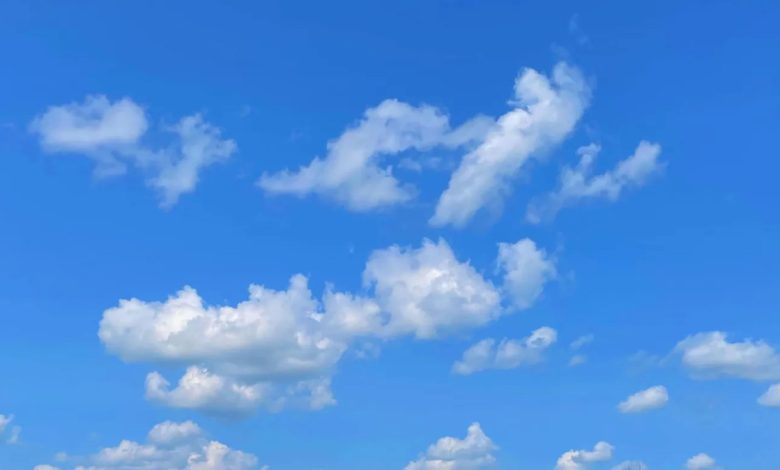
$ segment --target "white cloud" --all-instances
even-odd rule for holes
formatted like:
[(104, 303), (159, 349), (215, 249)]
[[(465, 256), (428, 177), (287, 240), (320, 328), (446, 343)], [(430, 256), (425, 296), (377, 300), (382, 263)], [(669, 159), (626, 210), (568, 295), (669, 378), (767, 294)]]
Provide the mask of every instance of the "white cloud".
[(386, 335), (413, 334), (419, 338), (431, 338), (454, 330), (481, 326), (496, 318), (500, 313), (500, 293), (467, 262), (459, 262), (445, 241), (432, 242), (425, 240), (419, 249), (406, 249), (396, 246), (374, 252), (368, 260), (363, 276), (365, 283), (374, 288), (376, 301), (389, 316), (382, 333)]
[(763, 406), (772, 407), (780, 407), (780, 383), (770, 386), (765, 393), (760, 396), (758, 400), (758, 403)]
[(485, 435), (478, 423), (473, 423), (468, 428), (467, 436), (463, 439), (452, 437), (443, 437), (429, 447), (424, 455), (406, 465), (405, 470), (481, 470), (493, 468), (496, 459), (492, 454), (497, 448), (489, 437)]
[(580, 354), (575, 354), (570, 358), (569, 362), (569, 366), (572, 367), (576, 367), (581, 365), (587, 362), (587, 356)]
[(660, 145), (642, 140), (633, 154), (618, 163), (614, 169), (595, 176), (591, 176), (592, 167), (596, 157), (600, 151), (600, 146), (593, 144), (578, 149), (579, 163), (575, 168), (566, 167), (561, 171), (559, 188), (555, 191), (531, 202), (527, 208), (526, 217), (527, 222), (536, 223), (553, 218), (559, 210), (580, 200), (590, 198), (604, 198), (614, 202), (625, 188), (642, 186), (652, 175), (661, 171), (665, 165), (657, 161), (662, 149)]
[[(179, 423), (167, 421), (154, 426), (148, 434), (146, 444), (130, 440), (123, 440), (115, 447), (104, 448), (93, 455), (83, 458), (68, 458), (82, 462), (76, 470), (249, 470), (258, 469), (257, 459), (254, 455), (233, 449), (220, 442), (207, 439), (206, 435), (195, 423), (188, 421)], [(55, 468), (47, 465), (36, 467), (45, 470)]]
[(161, 206), (169, 207), (175, 204), (181, 195), (193, 191), (198, 182), (200, 172), (206, 167), (229, 158), (236, 150), (235, 141), (222, 139), (220, 130), (204, 121), (201, 115), (197, 114), (185, 117), (172, 127), (164, 129), (176, 135), (174, 142), (157, 149), (146, 146), (142, 141), (149, 127), (145, 110), (127, 97), (112, 103), (106, 96), (87, 96), (83, 102), (50, 107), (30, 123), (30, 131), (38, 135), (44, 151), (50, 153), (72, 153), (83, 154), (94, 160), (96, 165), (96, 175), (104, 177), (125, 173), (128, 163), (136, 166), (148, 175), (147, 183), (159, 192)]
[(557, 274), (554, 261), (548, 257), (544, 249), (538, 249), (536, 245), (532, 240), (525, 238), (513, 244), (505, 243), (499, 243), (498, 265), (503, 272), (503, 288), (511, 299), (514, 306), (519, 309), (527, 309), (536, 301), (541, 294), (546, 283), (555, 278)]
[(39, 464), (41, 465), (37, 465), (32, 469), (35, 470), (59, 470), (59, 468), (46, 464)]
[(138, 299), (119, 300), (118, 305), (104, 312), (98, 334), (107, 350), (128, 362), (145, 362), (187, 368), (175, 385), (158, 372), (149, 373), (146, 382), (146, 398), (173, 407), (196, 409), (214, 413), (247, 414), (257, 408), (277, 410), (290, 406), (317, 409), (336, 403), (330, 389), (330, 380), (337, 364), (350, 346), (407, 335), (428, 339), (481, 326), (503, 314), (500, 291), (465, 261), (459, 261), (445, 241), (432, 242), (425, 239), (419, 248), (390, 247), (372, 252), (362, 275), (366, 293), (360, 295), (336, 291), (332, 286), (327, 286), (320, 301), (309, 290), (307, 278), (299, 274), (292, 277), (287, 289), (281, 291), (258, 285), (250, 286), (248, 299), (235, 305), (207, 305), (194, 288), (186, 287), (162, 302), (149, 302)]
[(566, 452), (558, 459), (555, 470), (582, 470), (587, 468), (590, 463), (606, 461), (612, 458), (614, 447), (607, 442), (601, 441), (594, 446), (593, 451), (583, 450), (570, 450)]
[(590, 91), (579, 70), (564, 63), (555, 65), (551, 79), (532, 69), (526, 69), (515, 81), (515, 100), (509, 103), (515, 108), (499, 118), (485, 138), (477, 148), (465, 155), (458, 169), (453, 173), (448, 187), (441, 196), (431, 223), (437, 226), (449, 225), (464, 226), (482, 207), (500, 204), (507, 193), (513, 180), (529, 160), (561, 142), (572, 131), (582, 115), (589, 101)]
[(18, 444), (21, 431), (21, 427), (17, 426), (10, 426), (14, 419), (13, 415), (6, 415), (0, 414), (0, 441), (3, 441), (7, 444)]
[(621, 413), (637, 413), (663, 407), (668, 403), (669, 398), (667, 388), (659, 385), (638, 392), (631, 395), (625, 400), (621, 402), (618, 406)]
[(712, 469), (716, 468), (716, 462), (713, 458), (703, 452), (692, 457), (687, 461), (686, 466), (687, 470), (703, 470)]
[(328, 144), (327, 155), (323, 158), (316, 158), (296, 171), (287, 170), (274, 174), (264, 174), (257, 183), (266, 192), (274, 194), (289, 194), (301, 197), (311, 194), (316, 194), (335, 201), (354, 211), (365, 211), (405, 202), (413, 198), (417, 189), (401, 182), (392, 173), (392, 167), (382, 162), (385, 157), (411, 150), (422, 151), (441, 145), (456, 147), (482, 137), (492, 122), (489, 118), (479, 116), (454, 131), (450, 129), (448, 117), (437, 108), (425, 105), (417, 107), (393, 99), (389, 99), (366, 111), (361, 121)]
[(543, 327), (536, 330), (528, 337), (518, 340), (503, 339), (497, 345), (495, 339), (485, 339), (473, 345), (464, 352), (462, 359), (453, 365), (453, 372), (464, 375), (468, 375), (480, 371), (488, 369), (509, 369), (528, 364), (534, 364), (543, 360), (543, 352), (556, 342), (557, 336), (556, 330), (548, 327)]
[(593, 334), (588, 334), (579, 337), (570, 343), (570, 348), (575, 351), (578, 350), (594, 341), (595, 337)]
[(682, 362), (695, 376), (707, 378), (725, 376), (759, 381), (768, 380), (775, 380), (780, 378), (780, 355), (769, 345), (762, 341), (754, 341), (750, 339), (740, 342), (729, 342), (724, 332), (715, 331), (691, 335), (677, 344), (675, 351), (682, 355)]
[(648, 467), (643, 462), (637, 461), (625, 461), (613, 467), (612, 470), (648, 470)]

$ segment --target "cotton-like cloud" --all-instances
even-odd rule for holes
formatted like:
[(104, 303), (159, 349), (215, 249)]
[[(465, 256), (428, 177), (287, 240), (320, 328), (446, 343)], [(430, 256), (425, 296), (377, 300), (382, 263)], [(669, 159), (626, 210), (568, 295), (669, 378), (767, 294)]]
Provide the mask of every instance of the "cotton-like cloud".
[(771, 346), (764, 342), (747, 339), (741, 342), (729, 342), (726, 333), (715, 331), (692, 335), (677, 344), (675, 351), (681, 355), (682, 363), (693, 374), (698, 377), (710, 378), (724, 376), (760, 381), (780, 379), (780, 356)]
[(18, 443), (21, 432), (21, 426), (11, 426), (14, 419), (13, 415), (6, 415), (0, 414), (0, 442), (13, 445)]
[(613, 467), (612, 470), (648, 470), (647, 465), (642, 462), (638, 461), (625, 461)]
[(128, 164), (137, 167), (147, 175), (147, 183), (159, 193), (161, 206), (169, 207), (175, 204), (181, 195), (193, 191), (198, 182), (200, 172), (206, 167), (229, 158), (236, 150), (235, 141), (223, 139), (219, 129), (204, 121), (200, 114), (183, 117), (176, 125), (162, 129), (176, 136), (172, 142), (159, 148), (150, 147), (143, 142), (149, 127), (145, 110), (128, 97), (112, 102), (103, 95), (87, 96), (83, 102), (50, 107), (30, 123), (30, 131), (39, 136), (41, 147), (46, 153), (59, 153), (82, 154), (94, 160), (96, 176), (112, 176), (124, 173)]
[(462, 358), (453, 365), (453, 372), (463, 375), (467, 375), (487, 369), (509, 369), (529, 364), (534, 364), (542, 361), (544, 351), (556, 342), (557, 336), (556, 330), (548, 327), (543, 327), (536, 330), (528, 337), (518, 340), (503, 339), (497, 344), (495, 339), (485, 339), (473, 345), (464, 352)]
[(315, 158), (312, 162), (296, 171), (287, 170), (276, 174), (265, 174), (259, 179), (258, 185), (269, 194), (289, 194), (301, 197), (314, 194), (333, 200), (355, 211), (365, 211), (406, 202), (415, 196), (416, 190), (413, 186), (400, 182), (392, 173), (392, 166), (384, 162), (387, 157), (411, 150), (424, 151), (439, 146), (456, 147), (482, 137), (493, 120), (480, 116), (454, 130), (450, 128), (449, 119), (443, 112), (432, 106), (415, 106), (393, 99), (389, 99), (366, 111), (361, 121), (328, 144), (325, 158)]
[(610, 460), (613, 455), (614, 447), (610, 444), (601, 440), (594, 447), (592, 451), (584, 450), (570, 450), (566, 452), (558, 459), (555, 470), (583, 470), (587, 468), (590, 463), (600, 462)]
[(713, 458), (703, 452), (694, 456), (687, 460), (686, 467), (689, 470), (705, 470), (712, 469), (716, 468), (716, 462)]
[[(214, 440), (209, 440), (199, 426), (191, 421), (175, 422), (166, 421), (153, 427), (147, 435), (146, 444), (130, 440), (123, 440), (115, 447), (104, 448), (90, 456), (82, 458), (68, 458), (80, 463), (74, 470), (243, 470), (268, 469), (265, 467), (259, 468), (257, 459), (254, 455), (233, 449), (224, 444)], [(39, 465), (35, 470), (46, 470), (57, 469), (48, 465)]]
[(566, 167), (561, 171), (559, 188), (555, 191), (531, 202), (527, 208), (526, 217), (527, 222), (536, 223), (554, 218), (558, 211), (581, 200), (588, 199), (603, 198), (612, 201), (616, 200), (625, 188), (643, 186), (652, 175), (661, 171), (665, 165), (658, 160), (662, 146), (642, 140), (631, 156), (619, 162), (614, 169), (595, 176), (591, 176), (594, 161), (601, 149), (599, 145), (593, 144), (577, 149), (580, 160), (576, 168)]
[(364, 282), (374, 288), (376, 301), (387, 314), (387, 321), (383, 329), (384, 335), (414, 334), (417, 338), (429, 338), (457, 329), (481, 326), (496, 318), (500, 313), (500, 294), (495, 287), (466, 262), (458, 261), (447, 243), (440, 239), (437, 243), (425, 240), (419, 249), (406, 249), (396, 246), (374, 252), (368, 260), (363, 276)]
[(497, 448), (490, 438), (484, 433), (478, 423), (473, 423), (468, 428), (467, 436), (463, 439), (452, 437), (443, 437), (429, 447), (424, 455), (406, 465), (403, 470), (484, 470), (493, 468), (496, 460), (492, 454)]
[[(363, 273), (365, 292), (358, 294), (337, 291), (329, 285), (319, 300), (313, 295), (304, 276), (295, 274), (284, 291), (257, 285), (250, 286), (248, 299), (234, 305), (207, 305), (194, 288), (185, 287), (162, 302), (149, 302), (138, 299), (125, 299), (103, 313), (98, 335), (108, 351), (127, 362), (142, 362), (186, 368), (178, 381), (170, 380), (159, 372), (151, 372), (146, 379), (146, 398), (167, 406), (224, 414), (246, 415), (259, 408), (278, 410), (287, 407), (318, 409), (337, 403), (329, 387), (336, 366), (350, 346), (373, 340), (387, 340), (402, 336), (430, 339), (482, 326), (507, 312), (502, 306), (502, 292), (466, 261), (458, 260), (447, 242), (424, 240), (420, 247), (391, 247), (375, 251), (370, 255)], [(503, 354), (510, 360), (530, 360), (538, 340), (534, 338), (522, 352), (512, 343)]]
[(515, 99), (510, 103), (514, 108), (499, 118), (479, 146), (464, 156), (459, 167), (452, 175), (447, 188), (441, 196), (430, 222), (436, 226), (450, 225), (458, 227), (464, 225), (483, 207), (500, 205), (505, 197), (511, 190), (511, 183), (523, 167), (534, 157), (541, 157), (545, 151), (558, 144), (572, 132), (588, 104), (590, 91), (579, 70), (564, 63), (558, 63), (549, 78), (532, 69), (527, 69), (515, 80)]
[(621, 413), (637, 413), (663, 407), (668, 403), (669, 398), (667, 388), (659, 385), (638, 392), (631, 395), (617, 406)]
[(503, 288), (509, 296), (514, 306), (519, 309), (527, 309), (536, 301), (541, 294), (546, 283), (556, 277), (557, 273), (554, 262), (543, 250), (538, 248), (532, 240), (525, 238), (513, 244), (499, 243), (498, 265), (504, 276)]
[(775, 384), (769, 387), (766, 392), (759, 397), (758, 402), (760, 405), (770, 407), (780, 407), (780, 382), (779, 384)]

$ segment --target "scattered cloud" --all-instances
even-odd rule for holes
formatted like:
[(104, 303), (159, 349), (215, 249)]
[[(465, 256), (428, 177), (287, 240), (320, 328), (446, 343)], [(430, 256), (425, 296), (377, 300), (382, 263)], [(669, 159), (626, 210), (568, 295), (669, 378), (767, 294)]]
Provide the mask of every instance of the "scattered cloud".
[(705, 470), (712, 469), (716, 468), (716, 462), (713, 458), (703, 452), (694, 456), (687, 460), (686, 467), (689, 470)]
[(193, 191), (197, 185), (200, 173), (204, 168), (227, 159), (236, 151), (235, 141), (222, 139), (220, 130), (205, 121), (200, 114), (186, 116), (174, 125), (162, 129), (176, 136), (173, 142), (160, 148), (152, 148), (143, 142), (149, 128), (148, 120), (144, 109), (128, 97), (112, 102), (104, 95), (87, 96), (83, 102), (50, 107), (30, 123), (29, 130), (39, 137), (42, 149), (48, 153), (83, 154), (95, 162), (95, 174), (99, 177), (117, 176), (126, 172), (128, 163), (147, 173), (147, 183), (159, 193), (161, 207), (172, 207), (181, 195)]
[(574, 350), (574, 351), (578, 350), (594, 341), (595, 337), (593, 334), (588, 334), (579, 337), (570, 343), (570, 349)]
[(758, 402), (760, 405), (768, 407), (780, 407), (780, 382), (779, 384), (775, 384), (769, 387), (767, 391), (759, 397)]
[(729, 342), (726, 333), (718, 331), (694, 334), (688, 337), (677, 344), (675, 351), (681, 355), (682, 364), (695, 376), (703, 378), (732, 377), (758, 381), (775, 380), (780, 378), (780, 356), (771, 346), (764, 342), (747, 339), (741, 342)]
[[(268, 467), (259, 467), (257, 459), (254, 455), (233, 449), (224, 444), (214, 440), (209, 440), (200, 427), (192, 421), (178, 422), (165, 421), (153, 427), (147, 435), (146, 444), (130, 440), (123, 440), (115, 447), (103, 448), (93, 455), (81, 458), (75, 457), (66, 457), (80, 464), (74, 470), (127, 470), (131, 469), (148, 470), (164, 469), (171, 470), (266, 470)], [(56, 468), (49, 465), (38, 465), (35, 470), (51, 470)]]
[(495, 208), (500, 206), (504, 198), (510, 191), (513, 180), (532, 157), (541, 157), (545, 151), (558, 144), (572, 132), (588, 104), (590, 96), (590, 90), (579, 70), (565, 63), (558, 63), (549, 78), (532, 69), (526, 69), (516, 78), (514, 99), (508, 103), (514, 108), (501, 116), (475, 149), (464, 156), (458, 169), (452, 174), (448, 187), (440, 197), (434, 214), (430, 221), (433, 226), (451, 225), (457, 227), (463, 226), (481, 209), (489, 206)]
[(453, 365), (452, 371), (463, 376), (487, 369), (510, 369), (524, 365), (542, 362), (544, 351), (557, 341), (557, 331), (548, 327), (543, 327), (536, 330), (528, 337), (518, 340), (503, 339), (497, 344), (495, 339), (485, 339), (473, 345), (463, 353), (463, 357)]
[(500, 271), (503, 271), (503, 288), (517, 309), (527, 309), (536, 301), (541, 294), (546, 283), (557, 276), (554, 260), (550, 258), (544, 250), (538, 248), (532, 240), (525, 238), (513, 244), (505, 243), (499, 243), (498, 266)]
[(638, 392), (631, 395), (617, 406), (621, 413), (637, 413), (659, 408), (664, 407), (668, 402), (669, 398), (667, 388), (659, 385)]
[[(366, 211), (406, 202), (415, 196), (416, 190), (413, 186), (401, 182), (392, 174), (392, 166), (383, 162), (386, 157), (412, 150), (420, 152), (439, 146), (457, 147), (482, 137), (492, 122), (490, 118), (479, 116), (454, 130), (450, 128), (448, 116), (435, 107), (426, 105), (415, 106), (393, 99), (389, 99), (366, 111), (361, 121), (348, 129), (336, 139), (328, 143), (326, 157), (316, 158), (296, 171), (287, 170), (274, 174), (263, 174), (257, 184), (266, 192), (272, 194), (289, 194), (301, 197), (316, 194), (339, 203), (354, 211)], [(408, 167), (412, 164), (407, 161), (404, 166)]]
[(584, 450), (570, 450), (566, 452), (558, 459), (555, 470), (583, 470), (587, 468), (590, 463), (606, 461), (612, 459), (614, 448), (611, 444), (600, 440), (594, 447), (592, 451)]
[(640, 461), (625, 461), (613, 467), (612, 470), (648, 470), (648, 466)]
[(662, 150), (660, 145), (642, 140), (631, 156), (619, 162), (614, 169), (596, 176), (591, 176), (593, 164), (602, 147), (596, 144), (592, 144), (577, 149), (580, 160), (576, 168), (566, 167), (561, 171), (559, 188), (555, 191), (539, 198), (535, 198), (529, 205), (526, 212), (526, 220), (531, 223), (539, 223), (545, 220), (551, 220), (563, 208), (584, 199), (604, 198), (613, 201), (617, 199), (625, 188), (642, 186), (653, 175), (661, 171), (665, 165), (657, 160)]
[(587, 361), (587, 356), (580, 354), (575, 354), (570, 358), (569, 363), (568, 363), (570, 367), (574, 367), (579, 366), (586, 363)]
[(4, 442), (11, 445), (18, 444), (21, 432), (21, 427), (11, 425), (14, 419), (14, 415), (6, 415), (0, 414), (0, 442)]
[(463, 439), (452, 437), (443, 437), (429, 447), (423, 456), (405, 466), (404, 470), (483, 470), (493, 468), (496, 460), (492, 454), (497, 448), (490, 438), (484, 433), (478, 423), (473, 423), (468, 428), (467, 436)]
[[(146, 379), (147, 399), (172, 407), (193, 409), (220, 414), (246, 415), (259, 408), (278, 410), (288, 407), (319, 409), (336, 403), (330, 389), (330, 381), (336, 366), (348, 349), (355, 345), (357, 355), (367, 342), (405, 336), (430, 339), (479, 327), (507, 312), (502, 306), (502, 292), (465, 261), (458, 260), (447, 242), (424, 240), (418, 248), (393, 246), (372, 252), (362, 273), (365, 292), (358, 294), (337, 291), (328, 285), (320, 299), (314, 298), (305, 275), (293, 275), (286, 290), (276, 290), (260, 285), (250, 285), (248, 299), (234, 305), (207, 305), (194, 288), (186, 287), (162, 302), (149, 302), (138, 299), (126, 299), (104, 312), (98, 333), (107, 350), (128, 362), (142, 362), (187, 368), (177, 384), (172, 384), (160, 372), (151, 372)], [(499, 364), (530, 360), (545, 340), (540, 330), (523, 344), (510, 341), (500, 345)], [(537, 276), (530, 275), (529, 282), (538, 283)]]

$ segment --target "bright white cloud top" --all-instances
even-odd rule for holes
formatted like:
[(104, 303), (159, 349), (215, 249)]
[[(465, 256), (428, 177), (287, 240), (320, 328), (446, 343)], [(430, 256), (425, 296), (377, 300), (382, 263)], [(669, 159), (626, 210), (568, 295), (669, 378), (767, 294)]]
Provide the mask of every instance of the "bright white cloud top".
[[(137, 299), (121, 300), (118, 305), (105, 311), (99, 329), (99, 336), (107, 350), (125, 361), (185, 366), (187, 370), (174, 386), (159, 372), (151, 372), (146, 379), (146, 398), (173, 407), (195, 409), (213, 413), (245, 415), (261, 407), (275, 411), (289, 406), (317, 409), (336, 404), (329, 387), (333, 371), (347, 349), (358, 339), (387, 339), (408, 335), (428, 339), (481, 326), (513, 310), (503, 307), (501, 292), (467, 262), (458, 260), (447, 243), (424, 240), (419, 248), (390, 247), (371, 253), (362, 276), (367, 290), (362, 294), (343, 293), (328, 287), (318, 301), (309, 288), (307, 278), (299, 274), (292, 277), (286, 290), (276, 290), (260, 285), (251, 285), (248, 299), (235, 306), (208, 306), (193, 288), (187, 286), (163, 302), (148, 302)], [(500, 347), (500, 364), (535, 360), (537, 353), (555, 340), (555, 330), (539, 329), (521, 344), (507, 343)], [(526, 267), (526, 282), (539, 289), (539, 274)], [(514, 288), (528, 292), (517, 275), (512, 281)], [(544, 262), (531, 265), (545, 271), (550, 267)]]
[(484, 470), (493, 468), (496, 460), (492, 454), (498, 448), (483, 431), (478, 423), (473, 423), (468, 427), (467, 436), (463, 439), (452, 437), (443, 437), (429, 447), (424, 455), (406, 465), (403, 470)]
[(779, 384), (775, 384), (769, 387), (766, 392), (759, 397), (758, 402), (760, 405), (770, 407), (780, 407), (780, 382)]
[[(93, 455), (84, 458), (70, 457), (66, 459), (80, 462), (75, 470), (125, 470), (129, 469), (168, 470), (262, 470), (258, 464), (258, 459), (252, 454), (232, 449), (223, 443), (209, 439), (200, 427), (192, 421), (176, 422), (166, 421), (154, 426), (148, 433), (146, 443), (141, 443), (130, 440), (123, 440), (115, 447), (104, 448)], [(36, 469), (49, 469), (57, 468), (48, 465), (38, 465)]]
[(559, 143), (573, 131), (589, 102), (590, 90), (579, 70), (565, 63), (559, 63), (554, 68), (550, 78), (532, 69), (525, 69), (516, 80), (514, 89), (515, 95), (510, 103), (514, 108), (501, 116), (476, 148), (464, 156), (459, 168), (452, 175), (448, 187), (441, 196), (431, 221), (434, 226), (451, 225), (457, 227), (465, 225), (480, 209), (500, 206), (504, 198), (511, 190), (511, 184), (520, 171), (532, 157), (541, 158), (547, 150)]
[(99, 178), (126, 173), (128, 163), (135, 166), (147, 174), (147, 183), (159, 193), (161, 207), (174, 206), (182, 194), (192, 192), (197, 185), (201, 171), (207, 167), (227, 159), (236, 151), (236, 143), (232, 140), (221, 138), (221, 130), (206, 122), (200, 114), (186, 116), (173, 125), (163, 128), (167, 133), (176, 135), (173, 142), (157, 148), (145, 144), (143, 140), (148, 133), (149, 125), (145, 110), (128, 97), (112, 102), (104, 95), (87, 96), (83, 102), (50, 107), (30, 123), (30, 131), (39, 136), (41, 147), (47, 153), (82, 154), (94, 160), (96, 166), (95, 173)]
[(457, 361), (452, 368), (453, 372), (463, 375), (468, 375), (487, 369), (510, 369), (525, 365), (535, 364), (543, 361), (543, 354), (557, 339), (557, 331), (549, 327), (543, 327), (536, 330), (528, 337), (521, 339), (504, 339), (497, 343), (495, 339), (486, 339), (478, 342), (465, 351), (461, 360)]
[(526, 213), (526, 221), (533, 223), (538, 223), (544, 220), (550, 220), (564, 207), (575, 204), (580, 200), (602, 198), (612, 201), (616, 200), (626, 188), (643, 186), (651, 176), (662, 171), (665, 165), (659, 161), (661, 146), (655, 143), (641, 141), (632, 155), (621, 161), (611, 170), (595, 176), (591, 176), (593, 165), (601, 147), (593, 143), (577, 150), (580, 160), (576, 168), (566, 167), (561, 171), (559, 187), (556, 191), (536, 199), (529, 204)]
[(629, 414), (634, 413), (638, 413), (664, 407), (669, 402), (669, 396), (666, 387), (659, 385), (638, 392), (631, 395), (625, 400), (618, 405), (619, 412)]
[(611, 459), (615, 448), (610, 444), (604, 441), (598, 441), (592, 450), (570, 450), (561, 455), (556, 464), (555, 470), (583, 470), (588, 468), (589, 464), (593, 463), (606, 461)]
[(729, 342), (726, 333), (715, 331), (692, 335), (677, 344), (675, 351), (681, 355), (682, 364), (696, 377), (706, 378), (731, 377), (758, 381), (775, 380), (780, 379), (780, 355), (766, 342), (747, 339), (741, 342)]
[(716, 468), (716, 460), (704, 453), (700, 453), (687, 460), (686, 465), (686, 470), (708, 470)]

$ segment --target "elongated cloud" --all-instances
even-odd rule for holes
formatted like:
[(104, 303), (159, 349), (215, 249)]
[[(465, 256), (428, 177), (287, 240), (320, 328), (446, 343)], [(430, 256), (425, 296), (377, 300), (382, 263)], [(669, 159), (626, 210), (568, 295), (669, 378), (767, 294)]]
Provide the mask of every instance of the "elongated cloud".
[(409, 150), (424, 151), (439, 146), (456, 147), (482, 137), (492, 122), (489, 118), (479, 116), (453, 131), (449, 125), (449, 118), (437, 108), (425, 105), (417, 107), (391, 98), (372, 108), (368, 109), (359, 123), (328, 144), (327, 155), (323, 158), (315, 158), (312, 162), (296, 171), (285, 171), (274, 174), (264, 174), (257, 183), (266, 193), (295, 195), (301, 197), (311, 194), (316, 194), (335, 201), (354, 211), (365, 211), (408, 201), (416, 195), (416, 188), (401, 182), (392, 174), (392, 166), (383, 162), (386, 158)]
[(780, 379), (780, 357), (773, 347), (762, 341), (755, 341), (748, 339), (741, 342), (729, 342), (726, 333), (717, 331), (692, 335), (678, 343), (674, 351), (681, 355), (682, 364), (695, 376), (704, 378), (731, 377), (760, 381)]
[[(149, 372), (146, 381), (146, 395), (148, 399), (170, 407), (191, 409), (220, 414), (246, 415), (259, 408), (275, 410), (291, 407), (317, 410), (337, 403), (330, 389), (331, 378), (337, 365), (350, 346), (362, 340), (386, 340), (406, 336), (431, 339), (479, 327), (511, 311), (505, 308), (501, 291), (466, 261), (459, 260), (445, 241), (424, 240), (419, 248), (393, 246), (372, 252), (362, 273), (366, 292), (358, 294), (337, 291), (328, 286), (320, 299), (314, 297), (309, 287), (307, 278), (299, 274), (292, 276), (287, 289), (277, 290), (259, 285), (250, 286), (248, 299), (234, 305), (207, 305), (194, 288), (185, 287), (163, 302), (149, 302), (138, 299), (125, 299), (103, 313), (98, 335), (108, 351), (128, 362), (145, 362), (182, 367), (185, 373), (175, 382), (158, 372)], [(504, 349), (509, 360), (531, 360), (540, 339), (529, 339), (522, 354), (508, 345)], [(536, 284), (539, 277), (528, 271), (527, 282)], [(548, 269), (543, 262), (538, 269)]]
[(532, 69), (526, 69), (515, 81), (515, 99), (510, 103), (514, 108), (500, 117), (480, 145), (464, 156), (459, 168), (452, 174), (448, 187), (440, 197), (435, 213), (429, 222), (436, 226), (450, 225), (458, 227), (464, 225), (481, 209), (488, 206), (498, 207), (511, 189), (511, 184), (524, 166), (534, 157), (542, 157), (545, 151), (558, 144), (572, 132), (588, 104), (590, 91), (579, 70), (564, 63), (558, 63), (549, 78)]
[(659, 408), (663, 407), (668, 403), (669, 397), (667, 389), (663, 386), (654, 386), (631, 395), (625, 400), (621, 402), (618, 406), (621, 413), (637, 413)]
[[(75, 470), (127, 470), (131, 469), (158, 470), (267, 470), (267, 467), (259, 467), (258, 460), (254, 455), (233, 449), (222, 443), (214, 440), (209, 440), (201, 428), (192, 421), (176, 422), (166, 421), (154, 426), (149, 432), (145, 443), (128, 440), (122, 440), (117, 446), (104, 448), (89, 457), (67, 457), (72, 460), (82, 463)], [(35, 468), (41, 470), (57, 469), (49, 465), (40, 465)]]
[(94, 160), (96, 165), (95, 174), (100, 177), (115, 176), (126, 172), (128, 164), (137, 167), (147, 175), (147, 183), (159, 193), (161, 207), (169, 207), (175, 204), (181, 195), (193, 191), (198, 183), (200, 173), (204, 168), (227, 159), (236, 151), (235, 141), (223, 139), (219, 129), (204, 121), (202, 116), (198, 114), (187, 116), (171, 127), (162, 129), (176, 136), (172, 143), (156, 149), (144, 144), (143, 139), (147, 134), (149, 126), (145, 110), (128, 97), (112, 102), (103, 95), (86, 96), (84, 102), (50, 107), (30, 123), (30, 131), (39, 136), (42, 149), (48, 153), (82, 154)]
[(583, 470), (587, 468), (590, 463), (600, 462), (610, 460), (613, 455), (614, 447), (610, 444), (600, 440), (591, 451), (585, 450), (571, 450), (566, 452), (558, 459), (555, 470)]
[(616, 200), (626, 188), (643, 186), (651, 176), (662, 171), (665, 165), (658, 161), (662, 149), (659, 144), (641, 141), (632, 155), (621, 161), (612, 170), (591, 177), (593, 164), (601, 148), (596, 143), (578, 149), (580, 160), (576, 168), (566, 167), (561, 171), (559, 188), (555, 191), (531, 202), (526, 212), (526, 220), (532, 223), (538, 223), (544, 220), (550, 220), (564, 207), (575, 204), (580, 200), (602, 198), (612, 201)]
[(497, 448), (490, 438), (485, 434), (478, 423), (474, 423), (469, 426), (466, 437), (462, 439), (451, 437), (443, 437), (429, 447), (424, 455), (406, 465), (403, 470), (484, 470), (493, 468), (496, 460), (492, 454)]
[(463, 353), (463, 357), (453, 365), (453, 372), (463, 375), (467, 375), (487, 369), (509, 369), (537, 363), (542, 361), (544, 351), (556, 342), (557, 336), (556, 330), (548, 327), (543, 327), (536, 330), (528, 337), (518, 340), (504, 339), (497, 343), (495, 339), (486, 339), (479, 342), (469, 348)]

